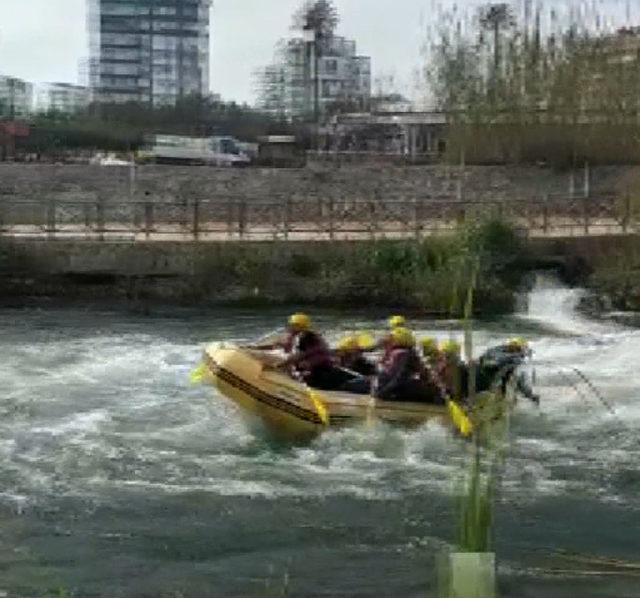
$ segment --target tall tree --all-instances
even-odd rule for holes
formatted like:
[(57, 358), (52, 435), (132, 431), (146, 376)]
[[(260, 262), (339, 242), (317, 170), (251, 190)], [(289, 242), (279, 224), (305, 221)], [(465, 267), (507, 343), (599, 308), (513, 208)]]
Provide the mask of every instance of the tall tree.
[(495, 101), (497, 98), (497, 87), (499, 79), (501, 56), (501, 35), (502, 31), (513, 26), (515, 22), (513, 14), (510, 5), (506, 3), (488, 4), (480, 10), (480, 23), (484, 30), (489, 31), (493, 34), (493, 45), (494, 55), (492, 75), (492, 92)]
[(294, 16), (293, 28), (299, 30), (307, 30), (314, 31), (319, 40), (330, 38), (333, 36), (337, 27), (339, 20), (338, 12), (332, 0), (306, 0)]

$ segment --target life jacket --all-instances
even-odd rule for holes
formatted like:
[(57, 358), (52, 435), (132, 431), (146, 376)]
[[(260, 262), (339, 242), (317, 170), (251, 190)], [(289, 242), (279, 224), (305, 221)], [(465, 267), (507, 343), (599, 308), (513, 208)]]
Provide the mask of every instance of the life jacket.
[(381, 365), (382, 372), (388, 376), (392, 376), (396, 374), (396, 370), (401, 360), (409, 353), (409, 358), (406, 366), (406, 370), (403, 374), (407, 379), (420, 374), (421, 365), (419, 357), (413, 348), (402, 347), (391, 347), (388, 353), (382, 358)]
[(404, 400), (410, 401), (422, 399), (420, 375), (421, 365), (420, 359), (415, 349), (404, 347), (395, 347), (389, 352), (387, 361), (381, 365), (377, 380), (376, 397), (383, 400)]
[(296, 332), (287, 332), (280, 342), (280, 344), (285, 353), (289, 354), (293, 352), (298, 336), (302, 333)]
[(394, 358), (394, 352), (400, 349), (396, 348), (390, 343), (386, 343), (384, 346), (384, 350), (381, 358), (380, 359), (380, 367), (382, 371), (387, 371), (391, 364)]
[(327, 343), (319, 334), (310, 331), (306, 331), (298, 334), (295, 340), (295, 350), (302, 357), (298, 364), (297, 369), (301, 372), (307, 373), (312, 371), (317, 368), (331, 367), (334, 366), (334, 358)]
[(423, 361), (420, 373), (420, 379), (426, 389), (429, 396), (441, 402), (448, 394), (447, 388), (436, 369), (428, 363)]

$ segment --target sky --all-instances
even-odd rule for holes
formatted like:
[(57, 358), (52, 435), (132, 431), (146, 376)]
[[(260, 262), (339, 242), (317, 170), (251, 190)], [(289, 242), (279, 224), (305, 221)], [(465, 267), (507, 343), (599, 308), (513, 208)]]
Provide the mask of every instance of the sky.
[[(0, 0), (2, 15), (0, 22), (0, 73), (13, 75), (35, 82), (78, 82), (78, 66), (81, 59), (87, 56), (87, 42), (85, 0)], [(334, 0), (341, 17), (338, 33), (357, 40), (359, 53), (372, 56), (374, 79), (388, 79), (393, 75), (396, 89), (414, 99), (419, 99), (422, 90), (417, 77), (422, 65), (421, 48), (426, 38), (426, 29), (439, 21), (435, 4), (453, 5), (456, 0)], [(300, 0), (215, 0), (212, 16), (211, 88), (225, 99), (252, 103), (255, 98), (253, 71), (271, 61), (276, 41), (290, 34), (291, 15), (300, 4)], [(639, 0), (587, 0), (602, 12), (625, 14), (627, 2), (634, 6), (640, 4)], [(458, 0), (459, 7), (479, 4), (481, 0)], [(574, 0), (555, 0), (555, 4), (565, 6)]]

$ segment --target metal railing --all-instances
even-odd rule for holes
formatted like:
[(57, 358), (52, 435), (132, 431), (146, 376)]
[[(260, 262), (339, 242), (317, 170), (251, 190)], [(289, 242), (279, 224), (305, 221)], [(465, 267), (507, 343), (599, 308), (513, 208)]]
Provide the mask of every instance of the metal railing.
[(443, 199), (412, 199), (388, 201), (380, 199), (281, 199), (270, 201), (243, 199), (214, 200), (200, 199), (167, 202), (147, 201), (114, 201), (53, 199), (48, 201), (12, 200), (6, 198), (0, 202), (0, 235), (20, 238), (68, 239), (73, 238), (151, 240), (342, 240), (413, 238), (450, 233), (462, 223), (491, 215), (507, 219), (529, 236), (567, 236), (636, 233), (636, 222), (629, 198), (620, 198), (611, 193), (593, 197), (548, 196), (504, 201), (474, 201)]

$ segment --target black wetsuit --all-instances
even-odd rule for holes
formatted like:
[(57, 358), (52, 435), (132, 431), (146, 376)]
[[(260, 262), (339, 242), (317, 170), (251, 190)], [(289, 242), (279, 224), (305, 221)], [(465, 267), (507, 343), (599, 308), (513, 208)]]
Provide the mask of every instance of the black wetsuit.
[(509, 382), (516, 376), (516, 389), (524, 396), (535, 403), (539, 403), (539, 397), (533, 390), (523, 374), (518, 375), (517, 369), (525, 362), (525, 353), (509, 351), (504, 345), (488, 350), (479, 360), (476, 378), (476, 389), (480, 392), (491, 390), (497, 386), (504, 393)]

